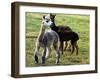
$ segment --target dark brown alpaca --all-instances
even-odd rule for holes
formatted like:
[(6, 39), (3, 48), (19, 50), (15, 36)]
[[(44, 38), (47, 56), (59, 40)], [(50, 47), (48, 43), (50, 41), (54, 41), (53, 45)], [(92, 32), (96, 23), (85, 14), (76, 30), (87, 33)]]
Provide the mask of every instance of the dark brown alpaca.
[[(58, 27), (58, 32), (68, 32), (68, 31), (72, 32), (72, 30), (69, 26), (60, 25), (55, 27)], [(49, 16), (52, 22), (55, 23), (55, 16), (57, 16), (53, 14), (49, 14)], [(69, 45), (68, 45), (68, 41), (65, 41), (65, 45), (64, 50), (65, 51), (67, 47), (67, 45), (69, 50), (71, 47), (70, 43)], [(61, 46), (60, 47), (61, 49)]]
[[(67, 44), (67, 40), (68, 41), (72, 41), (71, 42), (72, 49), (71, 54), (73, 53), (75, 48), (76, 48), (76, 54), (78, 54), (78, 47), (77, 42), (79, 39), (79, 37), (77, 33), (73, 31), (72, 30), (69, 26), (56, 26), (55, 23), (55, 15), (51, 14), (49, 14), (49, 16), (50, 18), (53, 23), (51, 27), (51, 29), (57, 32), (60, 38), (60, 43), (61, 41), (60, 47), (62, 51), (62, 55), (63, 53), (63, 42), (66, 41)], [(66, 47), (65, 47), (66, 49), (67, 45), (66, 43)]]

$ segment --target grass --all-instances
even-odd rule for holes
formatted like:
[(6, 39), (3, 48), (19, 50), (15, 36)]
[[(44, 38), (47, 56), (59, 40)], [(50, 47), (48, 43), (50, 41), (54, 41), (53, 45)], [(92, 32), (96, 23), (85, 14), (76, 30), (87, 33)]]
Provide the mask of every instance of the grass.
[[(65, 54), (61, 55), (60, 64), (58, 65), (76, 65), (85, 64), (89, 64), (90, 60), (89, 62), (89, 16), (85, 15), (75, 15), (61, 14), (57, 14), (56, 17), (56, 24), (59, 25), (67, 25), (71, 27), (73, 31), (77, 32), (79, 34), (79, 38), (80, 38), (78, 42), (79, 48), (79, 53), (78, 57), (75, 53), (75, 51), (73, 55), (72, 54), (71, 56), (69, 51), (64, 51), (64, 53)], [(42, 17), (45, 14), (37, 13), (26, 13), (26, 36), (38, 36), (40, 28)], [(42, 66), (41, 63), (42, 48), (41, 50), (40, 48), (39, 55), (39, 64), (35, 64), (34, 59), (34, 52), (36, 40), (36, 38), (26, 38), (26, 67), (29, 67)], [(52, 51), (47, 61), (46, 60), (46, 65), (44, 66), (52, 66), (56, 65), (55, 62), (56, 57), (55, 56), (55, 52), (53, 48)]]

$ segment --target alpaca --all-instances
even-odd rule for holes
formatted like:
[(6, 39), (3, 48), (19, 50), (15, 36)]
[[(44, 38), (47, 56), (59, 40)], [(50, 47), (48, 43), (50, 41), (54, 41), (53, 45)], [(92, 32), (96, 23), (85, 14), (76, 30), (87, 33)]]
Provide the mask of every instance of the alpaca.
[[(58, 32), (68, 32), (68, 31), (72, 32), (72, 30), (69, 26), (59, 25), (60, 26), (56, 26), (58, 30)], [(48, 19), (51, 19), (52, 22), (55, 23), (55, 16), (57, 15), (53, 14), (51, 14), (51, 13), (47, 15)], [(68, 42), (69, 41), (65, 41), (65, 45), (64, 50), (65, 52), (66, 48), (69, 50), (70, 50), (71, 46), (70, 41)], [(61, 49), (61, 46), (60, 47)]]
[[(57, 32), (60, 38), (61, 43), (62, 53), (63, 55), (63, 42), (65, 41), (69, 41), (70, 39), (71, 43), (72, 49), (71, 51), (71, 53), (72, 55), (76, 47), (76, 53), (78, 56), (78, 46), (77, 42), (79, 39), (79, 37), (77, 33), (73, 31), (71, 32)], [(53, 29), (53, 28), (52, 27), (52, 29)]]
[(41, 46), (44, 50), (42, 54), (42, 64), (45, 64), (46, 60), (47, 59), (49, 54), (50, 54), (51, 50), (51, 47), (53, 43), (53, 46), (56, 52), (56, 64), (60, 63), (59, 62), (60, 56), (59, 46), (60, 42), (58, 34), (54, 31), (52, 30), (51, 29), (46, 31), (46, 27), (47, 29), (49, 25), (50, 26), (52, 24), (51, 21), (48, 20), (44, 17), (46, 16), (43, 16), (42, 21), (40, 32), (37, 39), (36, 44), (35, 53), (34, 54), (35, 62), (38, 63), (38, 53)]
[[(73, 54), (75, 47), (76, 49), (76, 53), (78, 56), (78, 47), (77, 42), (79, 39), (79, 37), (77, 33), (73, 31), (72, 30), (71, 32), (69, 27), (66, 27), (66, 29), (70, 30), (68, 31), (63, 31), (65, 32), (61, 31), (63, 32), (59, 31), (60, 27), (61, 26), (57, 27), (59, 26), (56, 26), (54, 19), (55, 18), (50, 18), (53, 23), (52, 24), (50, 27), (51, 27), (51, 29), (58, 33), (58, 34), (60, 38), (60, 44), (62, 52), (63, 55), (63, 42), (66, 41), (71, 41), (72, 51), (71, 49), (71, 54)], [(53, 15), (53, 17), (54, 17), (54, 16)]]

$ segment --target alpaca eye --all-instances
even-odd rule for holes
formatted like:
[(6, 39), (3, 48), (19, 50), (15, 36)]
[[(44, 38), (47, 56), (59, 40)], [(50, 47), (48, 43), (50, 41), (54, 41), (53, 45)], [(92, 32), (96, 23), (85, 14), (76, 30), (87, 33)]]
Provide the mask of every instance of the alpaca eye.
[(48, 23), (50, 21), (47, 20), (46, 22)]

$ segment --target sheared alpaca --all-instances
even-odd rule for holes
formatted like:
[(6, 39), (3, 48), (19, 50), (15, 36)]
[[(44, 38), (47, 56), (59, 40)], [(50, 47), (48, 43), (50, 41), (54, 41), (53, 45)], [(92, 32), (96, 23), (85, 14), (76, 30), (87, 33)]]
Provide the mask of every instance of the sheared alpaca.
[(60, 63), (59, 62), (60, 56), (59, 46), (60, 42), (58, 34), (54, 31), (50, 29), (51, 30), (46, 31), (46, 28), (50, 27), (52, 23), (52, 22), (46, 19), (45, 16), (43, 16), (42, 21), (40, 32), (37, 39), (36, 44), (35, 53), (34, 54), (35, 62), (38, 63), (39, 62), (38, 59), (38, 53), (41, 46), (43, 48), (42, 59), (42, 64), (45, 64), (46, 60), (47, 59), (49, 54), (50, 54), (51, 50), (52, 43), (53, 45), (53, 46), (56, 52), (56, 64)]

